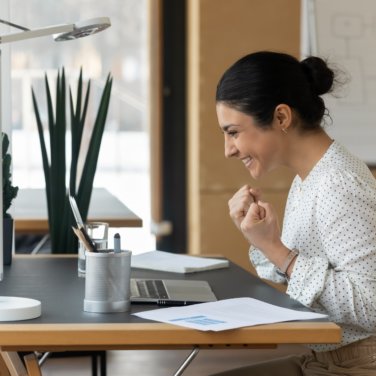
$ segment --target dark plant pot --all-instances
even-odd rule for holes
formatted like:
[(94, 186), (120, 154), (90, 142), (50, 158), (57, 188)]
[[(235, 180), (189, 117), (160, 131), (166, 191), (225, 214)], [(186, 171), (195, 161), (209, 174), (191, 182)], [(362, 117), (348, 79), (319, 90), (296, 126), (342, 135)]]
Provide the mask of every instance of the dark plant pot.
[(13, 235), (13, 218), (3, 218), (3, 264), (6, 265), (10, 265), (12, 261), (12, 257)]

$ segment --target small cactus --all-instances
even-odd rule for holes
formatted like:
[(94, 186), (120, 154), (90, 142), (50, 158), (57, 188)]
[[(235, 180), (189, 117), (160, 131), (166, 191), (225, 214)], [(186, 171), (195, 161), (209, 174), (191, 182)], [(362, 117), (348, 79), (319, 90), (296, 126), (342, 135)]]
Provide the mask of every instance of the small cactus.
[(11, 156), (8, 152), (9, 144), (9, 139), (6, 133), (2, 133), (2, 150), (3, 172), (3, 218), (10, 218), (11, 216), (7, 212), (11, 205), (13, 200), (17, 195), (19, 188), (12, 185), (11, 178)]

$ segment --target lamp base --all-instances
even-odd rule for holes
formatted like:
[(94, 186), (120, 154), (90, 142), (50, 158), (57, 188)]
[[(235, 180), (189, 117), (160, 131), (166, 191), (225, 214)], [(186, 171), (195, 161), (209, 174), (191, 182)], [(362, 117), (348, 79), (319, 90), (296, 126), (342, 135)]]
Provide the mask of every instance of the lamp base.
[(41, 302), (37, 300), (26, 298), (16, 297), (0, 296), (0, 321), (16, 321), (33, 319), (39, 317), (41, 314)]

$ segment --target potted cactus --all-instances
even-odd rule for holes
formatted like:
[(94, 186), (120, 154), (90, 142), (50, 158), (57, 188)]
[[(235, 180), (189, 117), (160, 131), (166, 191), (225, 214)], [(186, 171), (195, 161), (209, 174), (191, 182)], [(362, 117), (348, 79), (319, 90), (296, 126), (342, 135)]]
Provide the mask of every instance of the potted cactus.
[(6, 133), (2, 133), (2, 148), (3, 186), (3, 255), (4, 265), (10, 265), (12, 260), (13, 229), (13, 218), (8, 212), (13, 200), (17, 195), (18, 191), (18, 187), (12, 186), (11, 175), (11, 156), (8, 152), (9, 144), (9, 139)]

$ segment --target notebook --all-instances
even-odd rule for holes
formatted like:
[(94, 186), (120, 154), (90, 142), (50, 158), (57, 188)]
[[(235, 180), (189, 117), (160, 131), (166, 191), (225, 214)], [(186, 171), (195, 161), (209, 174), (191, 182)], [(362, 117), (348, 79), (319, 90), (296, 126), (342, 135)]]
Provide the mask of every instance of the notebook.
[(219, 259), (208, 257), (198, 257), (182, 254), (177, 254), (155, 250), (132, 256), (131, 264), (132, 268), (137, 268), (162, 271), (180, 273), (190, 273), (223, 268), (229, 267), (229, 261), (225, 259)]
[(143, 279), (131, 278), (131, 302), (136, 303), (150, 303), (167, 306), (184, 305), (206, 302), (215, 301), (217, 300), (210, 286), (207, 281), (185, 280), (157, 279)]

